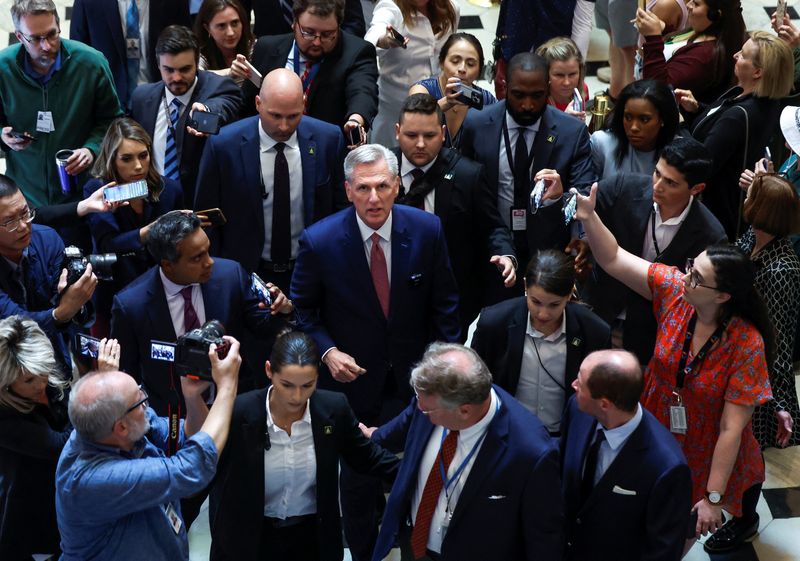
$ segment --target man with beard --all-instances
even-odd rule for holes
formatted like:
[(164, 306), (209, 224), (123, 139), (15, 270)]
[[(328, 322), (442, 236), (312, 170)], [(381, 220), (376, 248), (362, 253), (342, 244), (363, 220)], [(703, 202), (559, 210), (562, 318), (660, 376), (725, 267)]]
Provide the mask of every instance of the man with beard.
[[(570, 241), (570, 230), (562, 215), (562, 193), (573, 187), (586, 193), (595, 177), (592, 167), (588, 131), (584, 124), (548, 104), (548, 64), (543, 58), (532, 53), (519, 53), (512, 58), (508, 67), (507, 99), (478, 112), (469, 112), (462, 128), (461, 154), (484, 164), (490, 186), (496, 186), (497, 204), (501, 218), (513, 233), (518, 262), (524, 267), (535, 250), (557, 247), (564, 249)], [(542, 208), (534, 214), (529, 209), (530, 195), (535, 183), (541, 179), (546, 183)], [(517, 296), (521, 288), (489, 296), (490, 302)]]
[(94, 372), (80, 379), (74, 386), (69, 399), (69, 418), (75, 428), (61, 454), (56, 473), (56, 508), (64, 560), (94, 559), (103, 560), (161, 559), (189, 560), (186, 526), (181, 514), (179, 499), (198, 493), (208, 485), (215, 474), (217, 461), (227, 441), (241, 360), (237, 340), (226, 336), (230, 347), (224, 359), (219, 358), (212, 343), (208, 354), (216, 387), (216, 400), (209, 411), (202, 394), (209, 386), (208, 382), (182, 378), (181, 385), (187, 408), (187, 417), (177, 427), (182, 446), (177, 454), (168, 458), (164, 452), (172, 427), (168, 419), (157, 416), (148, 405), (148, 394), (129, 376), (121, 372)]
[(222, 125), (232, 121), (238, 113), (241, 102), (241, 93), (238, 87), (231, 79), (207, 71), (198, 71), (199, 49), (196, 39), (190, 30), (184, 26), (172, 25), (163, 30), (157, 41), (155, 50), (162, 81), (137, 87), (132, 96), (131, 105), (131, 117), (142, 125), (153, 140), (153, 163), (163, 176), (180, 181), (183, 188), (185, 201), (193, 201), (198, 168), (207, 135), (186, 126), (193, 111), (206, 111), (220, 115)]
[[(365, 138), (364, 133), (377, 113), (378, 103), (378, 74), (375, 49), (372, 44), (341, 29), (345, 14), (345, 0), (296, 0), (293, 6), (293, 33), (260, 37), (255, 45), (251, 63), (263, 76), (277, 68), (286, 68), (296, 73), (302, 80), (305, 99), (304, 114), (333, 124), (360, 137), (359, 145)], [(249, 80), (242, 85), (246, 113), (252, 115), (255, 111), (254, 99), (259, 90)], [(246, 65), (244, 57), (239, 55), (231, 68), (231, 76), (251, 77), (251, 72)], [(348, 140), (347, 145), (354, 145)]]

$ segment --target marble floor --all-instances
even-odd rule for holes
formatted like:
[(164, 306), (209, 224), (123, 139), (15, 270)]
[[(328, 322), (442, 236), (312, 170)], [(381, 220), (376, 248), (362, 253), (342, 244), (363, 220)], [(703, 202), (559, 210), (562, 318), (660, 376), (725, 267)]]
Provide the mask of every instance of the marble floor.
[[(766, 450), (767, 478), (758, 508), (761, 519), (759, 534), (754, 541), (729, 554), (708, 556), (698, 543), (684, 559), (691, 561), (800, 561), (800, 446), (786, 450)], [(480, 40), (489, 59), (499, 10), (496, 4), (490, 7), (480, 7), (463, 0), (457, 0), (461, 7), (461, 29), (475, 34)], [(743, 13), (748, 29), (769, 29), (769, 15), (774, 10), (775, 0), (742, 0)], [(204, 510), (190, 534), (191, 561), (205, 561), (208, 557), (210, 538)], [(596, 68), (606, 61), (608, 41), (604, 32), (593, 29), (588, 58), (591, 68)], [(9, 10), (13, 0), (0, 0), (0, 49), (15, 41)], [(63, 35), (68, 37), (71, 11), (73, 0), (55, 0), (60, 10)], [(592, 74), (587, 79), (591, 96), (607, 87)], [(799, 21), (800, 0), (790, 0), (790, 14)], [(5, 169), (4, 161), (0, 158), (0, 173)], [(398, 554), (394, 553), (388, 559), (399, 559)], [(350, 557), (346, 551), (345, 559), (349, 561)]]

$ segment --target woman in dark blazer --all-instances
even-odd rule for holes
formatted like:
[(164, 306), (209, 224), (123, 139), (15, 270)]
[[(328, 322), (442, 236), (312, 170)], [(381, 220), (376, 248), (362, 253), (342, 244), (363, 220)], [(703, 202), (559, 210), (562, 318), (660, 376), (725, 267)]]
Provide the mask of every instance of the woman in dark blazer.
[(289, 332), (277, 337), (265, 370), (272, 383), (271, 388), (256, 390), (240, 395), (235, 402), (229, 438), (218, 465), (217, 475), (211, 489), (209, 516), (212, 537), (211, 556), (212, 561), (341, 561), (343, 554), (339, 501), (339, 463), (341, 459), (359, 473), (377, 475), (390, 484), (396, 476), (399, 459), (365, 438), (344, 394), (316, 389), (319, 355), (314, 341), (302, 332)]
[(96, 293), (96, 304), (98, 320), (93, 329), (95, 336), (107, 336), (113, 295), (155, 264), (145, 249), (145, 242), (150, 225), (160, 216), (172, 210), (183, 208), (183, 192), (178, 182), (161, 176), (152, 162), (153, 147), (151, 137), (137, 122), (129, 118), (121, 118), (112, 122), (104, 138), (101, 149), (92, 172), (95, 178), (87, 182), (84, 187), (84, 197), (88, 198), (105, 184), (112, 182), (123, 184), (143, 180), (147, 182), (148, 191), (146, 197), (132, 200), (126, 205), (118, 207), (113, 211), (87, 215), (95, 252), (117, 254), (117, 261), (113, 268), (113, 279), (101, 282)]
[(571, 385), (585, 356), (596, 350), (610, 348), (610, 327), (588, 308), (571, 300), (575, 281), (574, 259), (558, 250), (543, 250), (534, 255), (526, 268), (525, 277), (526, 296), (505, 301), (485, 309), (481, 312), (471, 345), (480, 355), (489, 368), (495, 383), (519, 399), (522, 404), (541, 419), (552, 435), (558, 434), (563, 407), (573, 392)]

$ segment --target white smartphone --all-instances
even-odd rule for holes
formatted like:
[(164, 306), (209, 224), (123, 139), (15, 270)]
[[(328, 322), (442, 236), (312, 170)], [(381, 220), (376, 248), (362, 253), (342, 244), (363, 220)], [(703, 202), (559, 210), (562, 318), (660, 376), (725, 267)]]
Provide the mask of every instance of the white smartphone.
[(251, 64), (249, 60), (245, 59), (244, 61), (250, 72), (249, 80), (257, 87), (260, 88), (263, 80), (262, 74)]

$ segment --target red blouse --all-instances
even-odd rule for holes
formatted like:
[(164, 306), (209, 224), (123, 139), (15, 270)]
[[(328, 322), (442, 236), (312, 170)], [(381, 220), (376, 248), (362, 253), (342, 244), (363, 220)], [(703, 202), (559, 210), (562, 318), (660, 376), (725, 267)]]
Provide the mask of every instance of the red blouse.
[[(682, 448), (692, 472), (693, 502), (699, 501), (705, 493), (725, 402), (748, 406), (759, 405), (772, 399), (762, 337), (753, 325), (735, 316), (730, 322), (721, 343), (707, 353), (700, 369), (687, 376), (680, 394), (685, 407), (688, 427), (686, 434), (673, 434)], [(646, 371), (643, 405), (669, 429), (670, 423), (669, 407), (674, 404), (673, 394), (680, 357), (688, 324), (695, 309), (682, 298), (683, 290), (682, 273), (676, 268), (654, 262), (648, 271), (648, 283), (653, 295), (653, 309), (659, 326), (654, 353)], [(764, 462), (749, 422), (743, 431), (738, 455), (725, 490), (712, 489), (725, 493), (724, 507), (735, 516), (742, 516), (742, 493), (752, 485), (765, 481)]]

